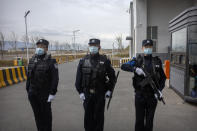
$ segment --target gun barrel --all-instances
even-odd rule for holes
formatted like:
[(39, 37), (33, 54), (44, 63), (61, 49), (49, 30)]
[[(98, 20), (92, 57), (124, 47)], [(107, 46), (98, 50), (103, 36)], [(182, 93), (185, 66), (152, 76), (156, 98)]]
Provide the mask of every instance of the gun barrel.
[(107, 111), (109, 108), (109, 104), (110, 106), (111, 99), (109, 99), (109, 101), (107, 105)]
[(112, 92), (107, 105), (107, 111), (108, 109), (109, 108), (112, 97), (115, 86), (119, 75), (120, 70), (119, 72), (118, 70), (115, 80), (114, 88), (113, 86)]
[(163, 98), (161, 98), (162, 103), (165, 105), (165, 102)]

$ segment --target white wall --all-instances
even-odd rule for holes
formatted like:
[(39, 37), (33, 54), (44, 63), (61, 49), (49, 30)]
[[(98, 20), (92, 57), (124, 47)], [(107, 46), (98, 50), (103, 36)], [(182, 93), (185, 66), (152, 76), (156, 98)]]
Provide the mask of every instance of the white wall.
[(135, 30), (137, 22), (136, 18), (137, 20), (136, 9), (136, 0), (133, 0), (133, 30), (134, 28), (133, 33), (133, 53), (131, 54), (135, 54), (132, 56), (135, 56), (136, 52), (136, 43), (135, 45), (136, 41), (136, 34)]
[(147, 12), (148, 14), (147, 25), (150, 26), (158, 26), (158, 47), (157, 49), (158, 53), (167, 53), (168, 49), (168, 46), (170, 46), (170, 34), (168, 29), (169, 23), (169, 21), (186, 9), (193, 6), (193, 0), (148, 0), (147, 6), (148, 10)]
[(141, 51), (142, 39), (143, 41), (146, 37), (147, 27), (147, 0), (133, 0), (134, 18), (134, 22), (135, 36), (134, 41), (135, 47), (134, 47), (135, 49), (135, 53), (143, 52)]
[[(130, 30), (131, 28), (130, 33), (132, 35), (130, 35), (132, 38), (133, 39), (133, 35), (134, 31), (133, 33), (134, 27), (134, 17), (133, 12), (134, 14), (133, 9), (133, 2), (130, 2), (130, 19), (131, 19), (130, 23), (131, 21), (130, 26)], [(133, 57), (135, 53), (134, 52), (133, 40), (131, 40), (130, 42), (129, 55), (131, 57)]]
[(197, 6), (197, 0), (194, 1), (194, 6)]

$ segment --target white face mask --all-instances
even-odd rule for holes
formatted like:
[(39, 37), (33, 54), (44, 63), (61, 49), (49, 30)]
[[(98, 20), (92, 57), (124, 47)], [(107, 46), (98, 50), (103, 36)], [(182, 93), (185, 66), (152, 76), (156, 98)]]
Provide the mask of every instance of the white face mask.
[(89, 46), (89, 50), (91, 54), (95, 54), (98, 53), (98, 49), (100, 49), (96, 46)]
[(144, 50), (144, 54), (148, 55), (152, 54), (152, 48), (145, 48)]
[(39, 55), (43, 55), (45, 53), (43, 48), (36, 48), (35, 54)]

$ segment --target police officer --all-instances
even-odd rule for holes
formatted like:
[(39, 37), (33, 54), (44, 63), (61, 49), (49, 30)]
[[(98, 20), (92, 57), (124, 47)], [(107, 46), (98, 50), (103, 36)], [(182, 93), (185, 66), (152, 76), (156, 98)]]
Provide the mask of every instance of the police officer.
[(157, 103), (157, 99), (156, 99), (158, 96), (154, 94), (154, 92), (152, 88), (148, 83), (148, 85), (144, 85), (144, 87), (141, 87), (139, 83), (143, 81), (147, 74), (144, 72), (147, 72), (152, 75), (154, 82), (158, 82), (160, 86), (161, 87), (157, 87), (159, 90), (160, 97), (162, 97), (162, 91), (165, 86), (165, 83), (166, 77), (163, 70), (161, 60), (157, 57), (153, 57), (152, 54), (153, 45), (153, 41), (149, 39), (145, 40), (143, 40), (142, 45), (142, 49), (144, 53), (144, 56), (139, 55), (136, 61), (136, 58), (134, 58), (130, 61), (126, 63), (121, 66), (121, 69), (125, 71), (134, 72), (133, 83), (133, 84), (135, 91), (135, 102), (136, 114), (135, 131), (152, 131), (153, 129), (153, 124), (154, 114), (156, 109)]
[(35, 55), (30, 59), (28, 67), (28, 73), (26, 85), (26, 89), (28, 94), (28, 97), (34, 113), (37, 129), (39, 131), (52, 131), (52, 119), (51, 102), (54, 98), (57, 91), (58, 81), (59, 81), (58, 70), (58, 66), (56, 62), (56, 60), (51, 58), (51, 55), (47, 54), (49, 42), (45, 39), (41, 39), (36, 43), (37, 47), (35, 53)]
[(104, 118), (105, 102), (105, 98), (109, 98), (111, 94), (112, 88), (115, 82), (115, 72), (113, 68), (109, 59), (104, 55), (99, 54), (99, 51), (101, 47), (100, 44), (100, 40), (98, 39), (90, 39), (89, 42), (89, 51), (90, 53), (80, 60), (77, 71), (76, 80), (76, 88), (83, 102), (84, 108), (85, 109), (84, 124), (85, 131), (103, 131), (104, 125)]

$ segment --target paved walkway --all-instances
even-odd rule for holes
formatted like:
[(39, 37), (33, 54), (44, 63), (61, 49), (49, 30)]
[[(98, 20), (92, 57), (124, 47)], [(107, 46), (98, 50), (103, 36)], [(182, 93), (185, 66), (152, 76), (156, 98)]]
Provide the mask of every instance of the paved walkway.
[[(75, 78), (78, 61), (69, 63), (63, 64), (59, 66), (60, 80), (58, 89), (59, 89), (55, 99), (52, 104), (53, 114), (53, 131), (83, 131), (83, 115), (84, 111), (82, 106), (82, 102), (79, 97), (74, 87)], [(32, 110), (27, 98), (25, 87), (25, 83), (20, 83), (15, 85), (0, 89), (0, 131), (36, 131), (35, 123)], [(156, 112), (154, 123), (154, 131), (197, 131), (197, 106), (191, 105), (187, 103), (184, 103), (182, 99), (172, 90), (168, 88), (165, 88), (164, 93), (166, 105), (162, 105), (162, 103), (159, 103)], [(134, 131), (135, 115), (134, 98), (134, 94), (131, 79), (132, 75), (133, 74), (121, 71), (118, 81), (116, 90), (115, 90), (113, 99), (109, 111), (106, 111), (105, 122), (105, 131)]]

